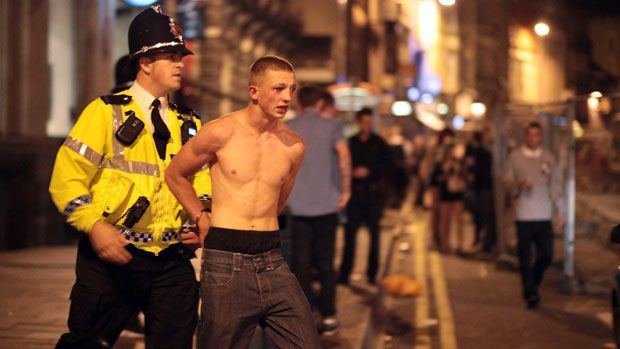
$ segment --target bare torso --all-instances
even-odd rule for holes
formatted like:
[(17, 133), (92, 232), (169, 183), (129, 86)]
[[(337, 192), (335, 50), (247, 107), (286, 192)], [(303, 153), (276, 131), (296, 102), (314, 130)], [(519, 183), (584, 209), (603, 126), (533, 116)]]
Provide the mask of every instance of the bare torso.
[(277, 121), (267, 130), (260, 133), (244, 125), (243, 120), (244, 110), (221, 117), (208, 126), (221, 128), (223, 134), (222, 143), (216, 148), (211, 166), (213, 194), (211, 226), (233, 229), (263, 231), (278, 230), (277, 214), (282, 188), (290, 177), (295, 161), (303, 155), (303, 144), (298, 136), (282, 122)]

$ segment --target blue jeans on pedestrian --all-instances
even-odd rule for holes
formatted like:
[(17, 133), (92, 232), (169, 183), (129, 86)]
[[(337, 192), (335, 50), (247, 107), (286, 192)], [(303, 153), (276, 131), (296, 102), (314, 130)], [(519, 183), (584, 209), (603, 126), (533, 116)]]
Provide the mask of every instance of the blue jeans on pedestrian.
[(321, 347), (309, 304), (296, 278), (290, 271), (278, 249), (254, 255), (208, 249), (204, 249), (201, 272), (201, 296), (202, 302), (198, 333), (198, 348), (247, 348), (258, 323), (274, 341), (279, 348), (317, 348)]

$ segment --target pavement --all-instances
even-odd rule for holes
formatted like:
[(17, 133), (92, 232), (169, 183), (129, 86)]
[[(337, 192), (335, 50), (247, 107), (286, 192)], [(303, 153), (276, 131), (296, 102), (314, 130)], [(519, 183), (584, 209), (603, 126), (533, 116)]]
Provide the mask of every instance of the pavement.
[[(563, 254), (563, 241), (560, 235), (555, 240), (555, 263), (548, 271), (541, 289), (542, 307), (534, 312), (526, 310), (520, 295), (520, 278), (515, 268), (500, 268), (492, 256), (479, 255), (473, 248), (465, 257), (440, 254), (429, 248), (428, 212), (405, 204), (400, 210), (388, 209), (382, 222), (381, 247), (382, 268), (380, 275), (403, 274), (414, 278), (422, 284), (422, 294), (417, 297), (393, 297), (364, 281), (368, 239), (363, 228), (359, 234), (359, 244), (351, 285), (337, 288), (337, 305), (342, 329), (335, 335), (321, 338), (325, 348), (389, 349), (394, 348), (477, 348), (515, 348), (519, 349), (556, 348), (613, 348), (608, 294), (612, 276), (619, 261), (617, 247), (606, 243), (606, 232), (615, 219), (614, 212), (606, 212), (598, 206), (608, 209), (620, 197), (594, 197), (577, 194), (578, 229), (575, 250), (576, 287), (569, 293), (561, 287), (564, 277), (562, 268)], [(74, 278), (75, 246), (48, 246), (0, 253), (0, 349), (52, 348), (60, 334), (65, 331), (69, 304), (68, 297)], [(140, 335), (124, 331), (115, 348), (124, 349), (145, 348)], [(467, 239), (472, 240), (471, 220), (466, 219)], [(337, 251), (342, 251), (342, 231), (338, 230)], [(341, 257), (337, 253), (336, 266)]]

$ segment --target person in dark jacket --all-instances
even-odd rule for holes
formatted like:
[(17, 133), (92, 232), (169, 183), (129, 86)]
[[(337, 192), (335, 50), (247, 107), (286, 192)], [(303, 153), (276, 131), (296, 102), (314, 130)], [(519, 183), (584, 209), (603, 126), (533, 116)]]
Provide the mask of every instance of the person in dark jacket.
[(365, 224), (369, 231), (371, 240), (369, 247), (367, 270), (366, 269), (368, 283), (374, 284), (379, 266), (379, 222), (382, 216), (384, 203), (383, 190), (382, 186), (385, 178), (391, 171), (390, 151), (385, 141), (372, 131), (372, 109), (364, 108), (356, 113), (356, 121), (360, 130), (358, 134), (349, 139), (349, 145), (352, 161), (352, 195), (346, 209), (347, 221), (345, 228), (345, 242), (343, 259), (340, 268), (339, 283), (348, 284), (353, 265), (356, 245), (357, 231), (361, 225)]

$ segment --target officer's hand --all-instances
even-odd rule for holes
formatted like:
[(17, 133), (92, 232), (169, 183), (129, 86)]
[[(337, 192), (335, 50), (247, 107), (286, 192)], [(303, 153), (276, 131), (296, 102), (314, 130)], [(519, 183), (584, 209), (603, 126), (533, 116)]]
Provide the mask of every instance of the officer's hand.
[(130, 243), (124, 239), (122, 235), (118, 233), (117, 229), (113, 226), (103, 221), (98, 221), (91, 230), (89, 237), (92, 246), (97, 255), (103, 260), (107, 262), (122, 265), (126, 264), (131, 260), (132, 256), (125, 248), (125, 246)]
[(180, 235), (182, 243), (190, 248), (195, 249), (201, 246), (201, 242), (199, 236), (198, 228), (194, 225), (190, 226), (184, 227)]

